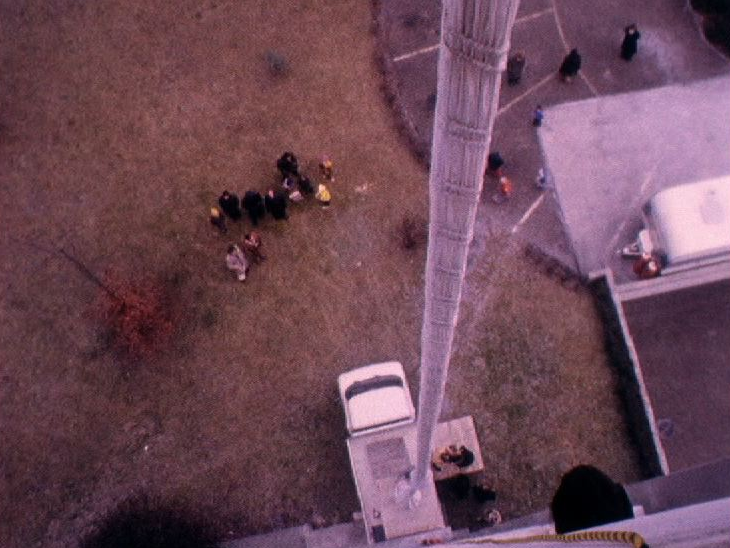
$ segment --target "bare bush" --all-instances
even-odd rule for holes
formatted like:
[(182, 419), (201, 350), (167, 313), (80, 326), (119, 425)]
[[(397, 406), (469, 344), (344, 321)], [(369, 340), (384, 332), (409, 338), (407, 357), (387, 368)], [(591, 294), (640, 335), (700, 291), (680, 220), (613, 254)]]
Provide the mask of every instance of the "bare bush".
[(288, 62), (284, 56), (276, 51), (268, 50), (265, 54), (266, 61), (270, 74), (275, 77), (285, 76), (289, 71), (289, 66)]
[(118, 351), (137, 358), (147, 358), (166, 348), (170, 341), (179, 318), (169, 289), (167, 284), (146, 279), (131, 281), (113, 272), (105, 274), (97, 308), (103, 324), (109, 333), (112, 344)]
[(425, 220), (411, 215), (406, 215), (403, 218), (398, 228), (401, 244), (404, 249), (413, 249), (421, 245), (426, 241), (427, 233), (427, 224)]

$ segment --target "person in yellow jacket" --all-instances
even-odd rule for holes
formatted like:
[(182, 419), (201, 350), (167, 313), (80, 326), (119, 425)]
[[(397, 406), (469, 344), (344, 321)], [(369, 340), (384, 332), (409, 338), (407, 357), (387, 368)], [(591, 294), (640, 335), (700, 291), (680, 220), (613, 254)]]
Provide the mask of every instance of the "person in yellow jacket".
[(325, 208), (329, 206), (331, 201), (331, 194), (327, 188), (324, 184), (320, 183), (318, 186), (318, 190), (315, 196), (315, 198), (319, 201), (321, 206)]

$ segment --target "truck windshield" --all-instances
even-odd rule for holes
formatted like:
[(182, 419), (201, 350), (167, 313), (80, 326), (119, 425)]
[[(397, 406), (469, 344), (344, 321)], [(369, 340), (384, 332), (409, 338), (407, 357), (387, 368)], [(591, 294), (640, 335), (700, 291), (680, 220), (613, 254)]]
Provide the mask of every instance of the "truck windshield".
[(403, 380), (397, 375), (381, 375), (355, 382), (346, 389), (345, 394), (346, 401), (355, 396), (374, 389), (389, 387), (403, 387)]

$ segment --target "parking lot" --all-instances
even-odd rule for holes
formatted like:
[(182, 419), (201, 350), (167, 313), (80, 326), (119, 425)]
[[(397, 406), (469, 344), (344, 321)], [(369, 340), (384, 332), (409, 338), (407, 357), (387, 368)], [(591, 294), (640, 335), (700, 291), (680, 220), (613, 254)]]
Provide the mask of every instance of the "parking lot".
[[(697, 101), (692, 92), (721, 94), (728, 82), (716, 81), (714, 91), (699, 82), (730, 73), (729, 61), (703, 41), (695, 16), (685, 3), (666, 1), (594, 3), (588, 10), (582, 0), (522, 0), (512, 34), (511, 51), (524, 51), (526, 59), (524, 76), (517, 86), (502, 85), (491, 150), (499, 150), (506, 161), (505, 170), (514, 183), (515, 193), (507, 203), (495, 204), (490, 199), (496, 189), (496, 180), (486, 179), (474, 238), (501, 231), (539, 247), (545, 253), (586, 275), (606, 260), (615, 260), (614, 249), (638, 227), (638, 209), (646, 195), (666, 184), (679, 183), (726, 172), (729, 165), (726, 127), (730, 108), (727, 99)], [(379, 20), (381, 56), (402, 124), (418, 152), (428, 159), (435, 103), (437, 46), (439, 42), (440, 9), (427, 1), (382, 3)], [(636, 21), (642, 34), (638, 54), (630, 64), (620, 59), (617, 52), (625, 24)], [(555, 74), (562, 58), (573, 46), (578, 48), (584, 61), (579, 77), (570, 86), (559, 81)], [(537, 169), (547, 163), (555, 175), (556, 192), (541, 192), (534, 184)], [(545, 122), (538, 132), (531, 125), (532, 113), (537, 103), (546, 108)], [(649, 91), (649, 95), (615, 95), (677, 84), (665, 92)], [(620, 262), (610, 265), (620, 271)]]

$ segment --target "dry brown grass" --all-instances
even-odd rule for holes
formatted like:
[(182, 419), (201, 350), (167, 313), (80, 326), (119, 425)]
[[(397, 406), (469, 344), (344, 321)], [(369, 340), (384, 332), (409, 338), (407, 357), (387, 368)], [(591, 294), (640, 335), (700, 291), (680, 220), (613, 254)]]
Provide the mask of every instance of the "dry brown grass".
[[(426, 216), (426, 174), (405, 147), (380, 96), (366, 1), (302, 2), (197, 3), (23, 3), (0, 7), (6, 31), (0, 35), (0, 193), (2, 248), (0, 318), (0, 424), (3, 430), (0, 546), (72, 544), (86, 525), (134, 491), (184, 501), (218, 512), (235, 535), (300, 523), (317, 513), (330, 522), (346, 520), (358, 508), (344, 445), (344, 423), (335, 392), (335, 376), (345, 369), (381, 359), (401, 359), (415, 382), (421, 314), (424, 248), (403, 251), (396, 232), (404, 215)], [(586, 382), (603, 395), (607, 384), (596, 319), (586, 296), (564, 291), (553, 282), (531, 274), (537, 302), (527, 300), (499, 274), (505, 266), (487, 261), (494, 274), (488, 280), (500, 304), (485, 307), (496, 326), (517, 323), (523, 310), (530, 311), (530, 323), (513, 333), (479, 334), (455, 362), (450, 409), (474, 414), (482, 433), (483, 447), (513, 514), (543, 503), (560, 466), (579, 457), (602, 465), (607, 446), (617, 453), (607, 465), (622, 480), (633, 476), (632, 453), (621, 445), (620, 418), (614, 410), (594, 417), (598, 436), (587, 432), (581, 393)], [(284, 150), (295, 150), (311, 175), (322, 152), (335, 158), (337, 178), (329, 211), (310, 203), (293, 207), (289, 223), (266, 222), (262, 229), (267, 260), (239, 285), (222, 263), (227, 242), (207, 223), (207, 210), (221, 190), (264, 189), (275, 182), (274, 160)], [(184, 323), (162, 357), (120, 368), (122, 358), (110, 349), (90, 311), (100, 289), (53, 249), (64, 248), (99, 274), (111, 267), (125, 277), (150, 274), (176, 280)], [(463, 377), (482, 382), (477, 368), (463, 367), (481, 356), (489, 365), (489, 381), (478, 393)], [(272, 77), (265, 56), (270, 49), (286, 56), (288, 74)], [(543, 381), (557, 374), (582, 388), (565, 386), (558, 404)], [(507, 399), (519, 398), (527, 411), (501, 404), (484, 408), (496, 385)], [(232, 225), (228, 239), (240, 238), (248, 226)], [(580, 371), (588, 361), (601, 380)], [(599, 402), (615, 409), (617, 403), (607, 396)], [(510, 356), (498, 368), (493, 356)], [(545, 482), (534, 492), (533, 477)], [(529, 328), (541, 324), (551, 335)]]

